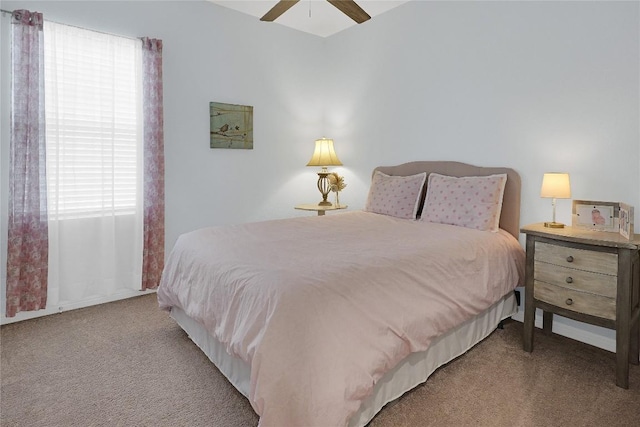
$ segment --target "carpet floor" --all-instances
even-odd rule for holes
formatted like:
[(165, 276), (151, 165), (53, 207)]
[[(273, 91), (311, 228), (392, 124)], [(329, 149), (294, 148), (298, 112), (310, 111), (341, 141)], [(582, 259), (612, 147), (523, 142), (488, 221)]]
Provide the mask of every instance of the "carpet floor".
[[(0, 426), (208, 426), (235, 427), (256, 426), (259, 420), (247, 400), (237, 392), (169, 316), (158, 309), (155, 293), (135, 298), (1, 326), (0, 333), (0, 422)], [(615, 354), (556, 335), (547, 336), (536, 330), (534, 351), (528, 354), (522, 350), (522, 323), (511, 321), (464, 355), (437, 370), (426, 382), (385, 407), (370, 423), (370, 427), (405, 426), (640, 426), (640, 366), (630, 366), (630, 389), (624, 390), (615, 386)]]

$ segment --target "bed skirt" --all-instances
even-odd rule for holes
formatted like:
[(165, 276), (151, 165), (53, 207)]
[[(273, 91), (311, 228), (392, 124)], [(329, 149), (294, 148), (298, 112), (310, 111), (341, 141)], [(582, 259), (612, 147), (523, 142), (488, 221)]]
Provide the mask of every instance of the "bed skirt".
[[(509, 294), (483, 312), (434, 340), (427, 350), (411, 354), (380, 379), (374, 387), (372, 395), (364, 401), (359, 410), (350, 418), (349, 427), (364, 426), (388, 403), (396, 399), (423, 382), (438, 368), (466, 352), (493, 332), (501, 321), (517, 313), (517, 305), (514, 292)], [(179, 307), (173, 307), (170, 315), (189, 336), (192, 341), (199, 347), (239, 392), (248, 397), (250, 386), (250, 367), (242, 360), (229, 355), (221, 344), (205, 330), (203, 326), (189, 317)]]

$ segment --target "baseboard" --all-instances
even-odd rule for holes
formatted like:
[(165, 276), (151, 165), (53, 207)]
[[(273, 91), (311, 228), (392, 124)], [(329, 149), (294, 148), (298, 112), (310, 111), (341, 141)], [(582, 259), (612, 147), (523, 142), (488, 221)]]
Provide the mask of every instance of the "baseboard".
[[(560, 335), (610, 351), (615, 352), (616, 347), (615, 330), (604, 328), (576, 321), (560, 316), (554, 314), (553, 327), (553, 333)], [(517, 313), (511, 317), (512, 319), (520, 322), (524, 322), (524, 308), (520, 306)], [(537, 308), (535, 318), (535, 326), (542, 329), (542, 311)]]
[(83, 300), (74, 302), (57, 304), (53, 307), (48, 307), (44, 309), (35, 311), (23, 311), (16, 314), (16, 316), (8, 318), (3, 314), (0, 320), (0, 325), (3, 325), (41, 317), (49, 315), (62, 313), (68, 311), (116, 301), (157, 292), (153, 289), (144, 291), (126, 290), (107, 296), (100, 296), (88, 298)]

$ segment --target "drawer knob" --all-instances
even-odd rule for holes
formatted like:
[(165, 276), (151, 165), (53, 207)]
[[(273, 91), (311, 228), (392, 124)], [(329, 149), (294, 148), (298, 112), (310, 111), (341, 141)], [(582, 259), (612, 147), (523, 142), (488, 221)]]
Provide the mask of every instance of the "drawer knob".
[(572, 263), (574, 260), (575, 259), (571, 256), (568, 256), (566, 259), (566, 260), (568, 263)]
[(567, 306), (568, 305), (572, 305), (573, 304), (573, 300), (570, 298), (569, 297), (566, 301)]
[(569, 276), (569, 277), (566, 278), (566, 283), (573, 283), (573, 278)]

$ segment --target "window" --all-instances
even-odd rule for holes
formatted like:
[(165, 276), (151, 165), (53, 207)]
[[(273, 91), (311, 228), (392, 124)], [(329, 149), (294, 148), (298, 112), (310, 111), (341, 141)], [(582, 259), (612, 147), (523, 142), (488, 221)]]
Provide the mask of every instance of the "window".
[(92, 301), (100, 301), (140, 289), (143, 251), (142, 182), (142, 45), (142, 41), (45, 21), (44, 28), (46, 151), (49, 247), (49, 274), (48, 303), (62, 307)]
[(140, 177), (142, 129), (140, 64), (141, 60), (141, 42), (136, 40), (45, 21), (44, 30), (45, 80), (45, 99), (48, 195), (50, 220), (128, 214), (135, 214), (141, 190)]

